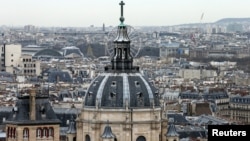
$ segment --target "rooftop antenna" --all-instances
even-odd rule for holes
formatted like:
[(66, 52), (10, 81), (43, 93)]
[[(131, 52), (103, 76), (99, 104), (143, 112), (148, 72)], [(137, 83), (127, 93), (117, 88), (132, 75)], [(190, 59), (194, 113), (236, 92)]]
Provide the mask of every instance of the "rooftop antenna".
[(204, 12), (203, 12), (200, 19), (199, 29), (199, 33), (201, 33), (201, 29), (202, 21), (204, 16)]

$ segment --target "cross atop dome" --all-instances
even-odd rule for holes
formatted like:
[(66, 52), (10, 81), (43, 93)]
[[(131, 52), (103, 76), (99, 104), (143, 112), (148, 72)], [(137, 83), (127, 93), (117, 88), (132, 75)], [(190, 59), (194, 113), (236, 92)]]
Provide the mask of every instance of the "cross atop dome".
[(114, 46), (114, 53), (112, 57), (111, 58), (111, 66), (107, 66), (105, 67), (105, 71), (110, 72), (123, 73), (127, 72), (125, 73), (139, 72), (139, 67), (137, 66), (133, 66), (133, 58), (130, 52), (131, 52), (130, 47), (130, 42), (131, 42), (128, 35), (128, 30), (127, 26), (123, 23), (125, 19), (124, 20), (123, 13), (123, 6), (126, 4), (122, 1), (118, 4), (121, 6), (121, 10), (120, 25), (118, 25), (116, 38), (113, 40)]
[(123, 7), (125, 4), (122, 0), (119, 4), (121, 7), (121, 16), (120, 19), (122, 25), (125, 19), (123, 16)]

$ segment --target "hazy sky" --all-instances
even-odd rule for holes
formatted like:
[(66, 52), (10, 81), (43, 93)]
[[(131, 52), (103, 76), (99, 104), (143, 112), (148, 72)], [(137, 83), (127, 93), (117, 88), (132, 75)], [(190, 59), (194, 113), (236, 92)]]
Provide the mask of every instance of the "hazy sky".
[[(120, 11), (119, 0), (0, 0), (0, 25), (15, 26), (21, 26), (29, 24), (40, 26), (69, 26), (86, 27), (92, 25), (101, 26), (104, 22), (106, 26), (119, 24)], [(124, 11), (125, 23), (134, 26), (164, 26), (187, 23), (214, 22), (222, 18), (235, 17), (245, 18), (246, 17), (250, 17), (250, 0), (124, 0), (125, 4)], [(204, 13), (203, 19), (201, 20), (202, 13)]]

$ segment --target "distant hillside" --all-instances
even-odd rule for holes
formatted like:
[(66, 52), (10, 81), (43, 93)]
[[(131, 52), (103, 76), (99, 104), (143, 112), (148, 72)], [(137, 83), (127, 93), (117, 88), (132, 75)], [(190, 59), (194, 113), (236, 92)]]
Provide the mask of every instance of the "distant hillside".
[(216, 22), (214, 22), (218, 24), (227, 23), (238, 23), (249, 22), (250, 24), (250, 18), (224, 18), (220, 20), (219, 20)]

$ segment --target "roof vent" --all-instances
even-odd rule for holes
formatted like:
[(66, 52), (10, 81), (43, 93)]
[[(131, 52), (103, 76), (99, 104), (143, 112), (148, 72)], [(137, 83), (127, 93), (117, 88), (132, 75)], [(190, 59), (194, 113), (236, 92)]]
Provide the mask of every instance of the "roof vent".
[(140, 86), (140, 83), (137, 81), (135, 81), (135, 86), (138, 87)]
[(116, 81), (112, 81), (112, 82), (111, 86), (114, 87), (116, 86)]

